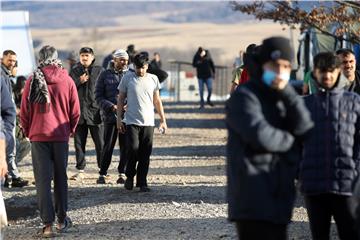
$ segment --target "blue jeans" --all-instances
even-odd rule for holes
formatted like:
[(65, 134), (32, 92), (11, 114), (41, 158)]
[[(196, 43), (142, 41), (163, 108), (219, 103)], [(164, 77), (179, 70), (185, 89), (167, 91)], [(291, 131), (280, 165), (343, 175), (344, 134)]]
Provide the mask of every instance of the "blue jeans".
[(204, 84), (206, 85), (208, 94), (207, 99), (208, 103), (210, 101), (212, 90), (212, 83), (213, 79), (211, 76), (210, 78), (204, 79), (198, 79), (199, 88), (200, 100), (200, 104), (203, 105), (204, 105)]

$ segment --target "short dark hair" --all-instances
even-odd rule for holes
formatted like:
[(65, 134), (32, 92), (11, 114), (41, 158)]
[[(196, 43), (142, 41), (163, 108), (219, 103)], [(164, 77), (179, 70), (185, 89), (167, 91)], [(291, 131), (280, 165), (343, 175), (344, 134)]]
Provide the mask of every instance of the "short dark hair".
[(316, 68), (320, 70), (322, 72), (328, 71), (332, 71), (337, 68), (340, 68), (341, 64), (339, 57), (332, 52), (321, 52), (316, 55), (313, 60), (314, 64), (314, 69)]
[(4, 51), (3, 52), (3, 56), (12, 55), (16, 55), (16, 53), (12, 50), (6, 50)]
[(94, 52), (92, 48), (88, 47), (82, 47), (79, 52), (79, 54), (86, 53), (94, 55)]
[(351, 49), (345, 48), (341, 48), (343, 49), (340, 49), (336, 51), (336, 55), (340, 55), (344, 56), (351, 55), (349, 54), (355, 55), (355, 54)]
[(146, 63), (147, 65), (149, 60), (149, 56), (148, 52), (141, 52), (137, 54), (136, 54), (134, 58), (134, 62), (133, 60), (134, 65), (138, 68), (142, 68)]

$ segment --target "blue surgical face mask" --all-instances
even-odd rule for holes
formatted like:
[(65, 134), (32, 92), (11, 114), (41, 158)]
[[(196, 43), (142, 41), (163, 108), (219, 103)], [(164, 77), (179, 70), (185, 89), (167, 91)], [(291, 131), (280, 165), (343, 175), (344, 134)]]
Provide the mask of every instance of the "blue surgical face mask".
[(265, 84), (269, 86), (271, 86), (272, 82), (274, 81), (276, 77), (276, 73), (272, 71), (268, 70), (265, 70), (262, 76), (262, 79)]
[[(276, 79), (277, 75), (276, 73), (270, 70), (265, 70), (262, 77), (263, 81), (266, 85), (271, 86), (272, 82)], [(279, 74), (278, 77), (279, 78), (285, 81), (289, 81), (290, 77), (290, 73), (286, 72)]]

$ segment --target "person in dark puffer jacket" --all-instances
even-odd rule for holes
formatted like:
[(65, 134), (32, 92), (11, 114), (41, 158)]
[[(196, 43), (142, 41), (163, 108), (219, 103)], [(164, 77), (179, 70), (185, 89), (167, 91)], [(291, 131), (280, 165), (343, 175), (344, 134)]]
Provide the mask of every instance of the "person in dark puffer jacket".
[(99, 173), (100, 175), (97, 181), (98, 184), (105, 184), (107, 172), (110, 165), (114, 147), (117, 139), (119, 139), (120, 155), (120, 159), (118, 167), (119, 179), (118, 177), (117, 183), (122, 184), (125, 182), (125, 168), (126, 164), (125, 147), (125, 135), (118, 132), (116, 124), (117, 118), (122, 118), (122, 116), (117, 116), (117, 99), (119, 92), (118, 87), (122, 78), (128, 70), (128, 61), (129, 57), (126, 51), (122, 49), (119, 49), (113, 52), (113, 60), (109, 62), (109, 66), (107, 70), (101, 73), (97, 81), (95, 89), (95, 97), (102, 111), (104, 126), (104, 145), (101, 157), (101, 165)]
[(304, 142), (303, 158), (300, 164), (300, 188), (305, 197), (305, 202), (308, 214), (313, 239), (329, 239), (329, 235), (332, 215), (334, 217), (340, 239), (357, 239), (355, 225), (355, 210), (359, 201), (353, 196), (354, 186), (358, 183), (360, 152), (360, 95), (346, 91), (339, 85), (341, 60), (331, 52), (320, 53), (314, 57), (314, 75), (320, 87), (318, 92), (305, 98), (306, 105), (311, 113), (315, 126), (312, 132)]
[(310, 115), (302, 99), (288, 83), (290, 76), (292, 53), (289, 40), (281, 37), (275, 37), (264, 40), (258, 57), (250, 56), (256, 60), (252, 61), (249, 68), (251, 79), (237, 88), (226, 104), (226, 122), (228, 130), (227, 157), (227, 175), (228, 179), (227, 194), (227, 199), (229, 206), (229, 220), (236, 222), (239, 239), (244, 240), (248, 239), (255, 240), (287, 240), (287, 225), (290, 221), (296, 193), (294, 183), (297, 171), (297, 165), (301, 158), (301, 148), (299, 141), (313, 126)]

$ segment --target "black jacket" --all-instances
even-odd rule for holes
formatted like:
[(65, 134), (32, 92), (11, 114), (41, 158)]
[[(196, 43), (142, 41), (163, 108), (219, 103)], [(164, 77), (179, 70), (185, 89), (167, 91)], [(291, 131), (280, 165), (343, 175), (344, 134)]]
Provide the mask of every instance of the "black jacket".
[(303, 159), (300, 165), (300, 180), (302, 192), (307, 195), (311, 195), (325, 193), (332, 193), (340, 195), (352, 195), (356, 182), (359, 176), (360, 152), (360, 95), (346, 91), (342, 88), (338, 87), (331, 90), (320, 89), (317, 93), (306, 97), (305, 102), (308, 109), (310, 110), (312, 119), (316, 125), (309, 136), (304, 143)]
[(301, 97), (297, 95), (294, 89), (288, 84), (284, 90), (280, 92), (271, 89), (259, 80), (251, 80), (238, 88), (226, 103), (226, 122), (228, 130), (227, 157), (227, 172), (228, 180), (227, 197), (229, 205), (229, 219), (234, 221), (241, 220), (262, 220), (281, 224), (285, 224), (290, 221), (295, 195), (294, 181), (297, 170), (297, 165), (301, 156), (301, 149), (298, 141), (313, 125), (308, 112)]
[(79, 99), (80, 103), (81, 113), (80, 119), (78, 124), (83, 124), (85, 123), (89, 125), (96, 125), (101, 123), (101, 118), (99, 105), (97, 103), (95, 99), (95, 85), (97, 80), (103, 69), (101, 66), (97, 66), (93, 64), (91, 64), (87, 71), (90, 77), (88, 81), (82, 84), (80, 82), (80, 76), (84, 74), (86, 70), (83, 65), (79, 61), (71, 70), (70, 75), (74, 81), (77, 87)]
[(116, 112), (112, 112), (112, 107), (117, 104), (118, 91), (118, 87), (120, 83), (121, 79), (126, 72), (127, 71), (121, 72), (117, 72), (115, 71), (112, 63), (110, 61), (109, 67), (107, 70), (101, 73), (96, 84), (96, 88), (95, 93), (96, 100), (100, 107), (102, 111), (103, 119), (104, 123), (112, 124), (116, 122), (117, 117)]
[(192, 65), (197, 69), (197, 75), (198, 79), (207, 79), (211, 77), (214, 77), (215, 73), (215, 66), (211, 57), (207, 50), (206, 52), (206, 55), (203, 57), (200, 56), (199, 52), (196, 53), (193, 58), (193, 61)]

